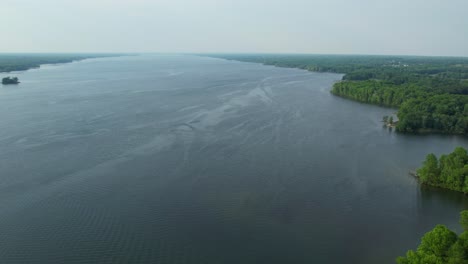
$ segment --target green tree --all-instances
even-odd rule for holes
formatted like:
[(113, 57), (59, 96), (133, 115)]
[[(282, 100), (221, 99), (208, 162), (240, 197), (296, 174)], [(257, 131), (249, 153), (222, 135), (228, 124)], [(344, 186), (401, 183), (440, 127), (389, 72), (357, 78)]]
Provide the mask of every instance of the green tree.
[(457, 235), (453, 232), (443, 225), (437, 225), (433, 230), (425, 234), (422, 239), (420, 246), (418, 247), (418, 251), (428, 254), (432, 254), (438, 257), (446, 257), (448, 250), (457, 240)]
[(468, 210), (465, 210), (460, 213), (460, 224), (466, 232), (467, 230), (468, 232)]
[(439, 177), (440, 173), (438, 161), (436, 156), (432, 153), (431, 153), (427, 155), (425, 160), (423, 164), (423, 167), (418, 170), (417, 173), (423, 183), (435, 183)]
[(464, 257), (463, 246), (461, 242), (457, 245), (456, 244), (458, 238), (456, 234), (443, 225), (437, 225), (434, 229), (425, 234), (422, 239), (420, 245), (416, 251), (411, 250), (407, 252), (405, 257), (401, 257), (397, 258), (397, 263), (402, 264), (435, 264), (458, 263), (457, 260)]
[(388, 122), (388, 116), (383, 116), (382, 122), (383, 121), (386, 125)]
[(447, 252), (447, 263), (450, 264), (460, 264), (467, 263), (467, 260), (464, 246), (462, 241), (461, 240), (457, 240), (450, 248)]
[[(437, 225), (435, 228), (424, 235), (419, 246), (416, 251), (409, 250), (404, 257), (397, 257), (397, 264), (468, 264), (468, 230), (458, 236), (453, 232), (443, 225)], [(460, 222), (465, 229), (468, 217), (468, 211), (461, 212)]]
[(468, 193), (468, 153), (463, 147), (457, 147), (453, 152), (447, 155), (441, 155), (439, 159), (433, 154), (427, 155), (422, 167), (416, 171), (419, 176), (422, 182), (426, 184), (466, 193)]

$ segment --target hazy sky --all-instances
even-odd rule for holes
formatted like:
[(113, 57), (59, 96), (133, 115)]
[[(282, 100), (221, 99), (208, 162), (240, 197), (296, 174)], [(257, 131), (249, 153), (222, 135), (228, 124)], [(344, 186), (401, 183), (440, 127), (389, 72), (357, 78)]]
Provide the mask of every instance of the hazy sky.
[(87, 0), (0, 0), (0, 52), (234, 52), (360, 54), (396, 54), (468, 56), (468, 0), (281, 0)]

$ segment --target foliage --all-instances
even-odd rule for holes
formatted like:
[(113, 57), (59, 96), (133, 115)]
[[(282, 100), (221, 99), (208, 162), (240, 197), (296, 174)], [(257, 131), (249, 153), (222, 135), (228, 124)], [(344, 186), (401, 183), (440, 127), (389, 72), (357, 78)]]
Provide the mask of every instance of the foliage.
[(398, 117), (400, 121), (397, 127), (398, 131), (407, 132), (430, 131), (435, 131), (447, 133), (468, 135), (468, 95), (460, 95), (443, 94), (439, 95), (416, 98), (408, 100), (402, 104), (398, 112)]
[(396, 56), (319, 55), (231, 55), (217, 54), (208, 56), (250, 62), (257, 62), (280, 67), (293, 67), (312, 71), (344, 73), (342, 81), (335, 84), (331, 92), (336, 95), (366, 103), (399, 108), (398, 115), (397, 131), (413, 133), (424, 132), (435, 132), (468, 135), (468, 58), (442, 57)]
[[(449, 189), (461, 192), (468, 193), (468, 151), (461, 147), (457, 147), (453, 152), (448, 155), (442, 155), (438, 161), (437, 157), (433, 154), (427, 155), (422, 167), (418, 169), (417, 173), (422, 183), (430, 185)], [(468, 214), (467, 217), (462, 219), (466, 219), (468, 225)], [(463, 224), (464, 228), (465, 224)]]
[(467, 230), (468, 232), (468, 211), (462, 211), (460, 215), (460, 224), (466, 232)]
[(400, 85), (391, 84), (373, 80), (356, 82), (352, 81), (346, 82), (341, 82), (334, 85), (332, 93), (351, 99), (363, 102), (392, 107), (399, 107), (398, 116), (399, 122), (397, 126), (397, 130), (403, 132), (422, 132), (433, 131), (447, 133), (468, 135), (468, 95), (462, 94), (446, 94), (434, 92), (427, 92), (422, 90), (417, 86), (408, 84)]
[[(466, 231), (459, 236), (443, 225), (437, 225), (434, 229), (430, 231), (423, 236), (420, 244), (416, 251), (410, 250), (406, 253), (406, 256), (397, 258), (397, 264), (443, 264), (447, 263), (452, 264), (464, 264), (468, 263), (468, 232)], [(461, 213), (462, 223), (464, 217), (468, 215), (468, 211), (464, 211)]]

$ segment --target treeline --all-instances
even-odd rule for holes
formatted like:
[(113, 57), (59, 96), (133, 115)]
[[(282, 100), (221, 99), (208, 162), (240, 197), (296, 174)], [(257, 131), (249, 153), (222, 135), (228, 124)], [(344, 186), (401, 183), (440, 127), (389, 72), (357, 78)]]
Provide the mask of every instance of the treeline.
[(409, 98), (415, 98), (428, 95), (417, 86), (413, 84), (397, 85), (395, 84), (377, 80), (367, 80), (365, 81), (345, 81), (336, 83), (331, 91), (334, 94), (351, 99), (362, 102), (392, 107), (398, 107)]
[(399, 120), (396, 126), (397, 131), (414, 133), (423, 132), (435, 132), (468, 135), (468, 58), (404, 56), (369, 56), (325, 55), (225, 55), (217, 54), (208, 56), (250, 62), (254, 62), (281, 67), (293, 67), (312, 71), (344, 73), (343, 80), (335, 84), (332, 90), (333, 94), (366, 103), (399, 108), (397, 115)]
[(368, 55), (324, 55), (302, 54), (202, 54), (211, 57), (248, 62), (262, 63), (266, 65), (272, 65), (280, 67), (298, 68), (313, 71), (342, 73), (346, 74), (344, 80), (390, 79), (411, 78), (412, 74), (421, 75), (435, 75), (457, 79), (468, 79), (468, 58), (460, 57), (435, 57), (413, 56), (390, 56)]
[[(468, 135), (468, 95), (464, 94), (466, 90), (456, 88), (456, 92), (460, 92), (460, 94), (454, 94), (444, 93), (438, 87), (428, 91), (416, 84), (412, 83), (407, 83), (399, 85), (376, 80), (369, 80), (365, 81), (348, 81), (336, 83), (331, 92), (336, 95), (362, 102), (379, 105), (399, 108), (397, 115), (399, 120), (396, 126), (397, 131), (414, 133), (419, 132), (435, 132)], [(446, 90), (454, 89), (455, 85)]]
[(457, 147), (453, 152), (447, 155), (441, 155), (439, 159), (433, 154), (428, 154), (421, 168), (416, 171), (421, 183), (433, 186), (440, 187), (465, 193), (468, 193), (468, 155), (467, 150), (461, 147)]
[(0, 54), (0, 72), (4, 72), (21, 71), (39, 67), (44, 64), (50, 64), (67, 63), (79, 60), (90, 58), (104, 57), (111, 56), (117, 56), (117, 54)]
[(426, 95), (406, 100), (400, 107), (397, 115), (400, 120), (396, 126), (397, 130), (404, 132), (435, 132), (468, 135), (468, 95), (441, 94), (432, 96)]
[(443, 225), (437, 225), (434, 229), (427, 233), (422, 237), (421, 242), (416, 251), (411, 250), (407, 252), (405, 257), (401, 257), (397, 258), (397, 264), (464, 264), (468, 263), (468, 211), (462, 211), (461, 214), (460, 223), (464, 230), (462, 234), (458, 235)]

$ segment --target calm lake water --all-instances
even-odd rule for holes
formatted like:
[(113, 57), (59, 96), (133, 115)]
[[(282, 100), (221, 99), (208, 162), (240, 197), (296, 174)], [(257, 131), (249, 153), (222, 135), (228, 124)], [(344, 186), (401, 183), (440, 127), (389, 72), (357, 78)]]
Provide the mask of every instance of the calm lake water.
[(421, 236), (439, 222), (459, 231), (458, 212), (468, 207), (468, 198), (456, 193), (423, 189), (407, 172), (419, 166), (427, 153), (447, 153), (460, 145), (468, 148), (468, 139), (454, 136), (416, 136), (396, 134), (382, 127), (381, 118), (396, 110), (361, 104), (333, 96), (328, 91), (342, 75), (311, 72), (194, 56), (147, 55), (143, 56), (95, 59), (62, 65), (48, 66), (16, 74), (22, 82), (19, 86), (0, 86), (0, 263), (199, 263), (203, 264), (298, 263), (394, 263), (394, 258), (417, 245)]

